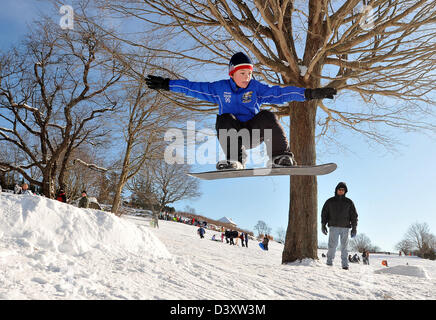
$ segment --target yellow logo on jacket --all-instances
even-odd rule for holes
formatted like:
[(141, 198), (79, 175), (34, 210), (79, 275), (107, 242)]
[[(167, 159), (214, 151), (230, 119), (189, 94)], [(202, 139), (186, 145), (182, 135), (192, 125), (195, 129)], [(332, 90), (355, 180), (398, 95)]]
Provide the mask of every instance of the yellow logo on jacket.
[(249, 91), (245, 93), (242, 96), (242, 102), (244, 103), (248, 103), (252, 101), (252, 97), (253, 91)]

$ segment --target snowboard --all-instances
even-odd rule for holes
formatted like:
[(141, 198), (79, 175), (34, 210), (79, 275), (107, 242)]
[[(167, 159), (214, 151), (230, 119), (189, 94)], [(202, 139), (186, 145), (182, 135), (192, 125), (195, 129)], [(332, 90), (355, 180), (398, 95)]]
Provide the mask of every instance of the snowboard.
[(263, 243), (259, 243), (259, 247), (263, 250), (265, 250)]
[(326, 163), (328, 164), (312, 165), (300, 165), (291, 167), (281, 168), (256, 168), (236, 170), (227, 170), (213, 171), (193, 173), (188, 173), (188, 175), (198, 178), (206, 180), (211, 180), (233, 178), (251, 177), (268, 176), (291, 175), (323, 175), (328, 174), (336, 170), (337, 166), (335, 163)]

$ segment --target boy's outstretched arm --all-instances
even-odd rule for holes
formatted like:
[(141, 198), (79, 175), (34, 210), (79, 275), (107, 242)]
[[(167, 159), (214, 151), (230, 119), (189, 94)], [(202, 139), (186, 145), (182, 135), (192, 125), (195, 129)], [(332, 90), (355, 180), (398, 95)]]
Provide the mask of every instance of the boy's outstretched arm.
[(150, 89), (163, 90), (170, 91), (183, 94), (190, 97), (196, 98), (200, 100), (207, 101), (221, 106), (221, 102), (219, 96), (216, 92), (215, 88), (214, 83), (208, 82), (194, 82), (187, 80), (180, 79), (172, 80), (168, 78), (164, 78), (159, 76), (148, 75), (146, 79), (146, 84)]
[(334, 88), (328, 87), (323, 88), (307, 89), (305, 91), (305, 96), (306, 100), (318, 99), (322, 99), (327, 98), (331, 99), (335, 98), (333, 96), (337, 94), (337, 90)]
[(334, 95), (337, 94), (337, 90), (331, 87), (317, 88), (312, 89), (308, 88), (289, 86), (270, 86), (257, 82), (258, 86), (257, 87), (259, 91), (258, 97), (260, 98), (262, 103), (270, 103), (281, 104), (286, 103), (292, 101), (306, 101), (316, 99), (322, 99), (326, 98), (333, 99)]

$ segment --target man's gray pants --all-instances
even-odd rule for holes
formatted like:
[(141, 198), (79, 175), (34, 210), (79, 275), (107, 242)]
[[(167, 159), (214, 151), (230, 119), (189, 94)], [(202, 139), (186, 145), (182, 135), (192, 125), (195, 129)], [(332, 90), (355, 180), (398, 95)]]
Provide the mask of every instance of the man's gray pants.
[(341, 259), (342, 267), (348, 267), (348, 244), (349, 228), (335, 227), (329, 227), (329, 239), (328, 243), (327, 264), (332, 266), (338, 242), (340, 236), (341, 250)]

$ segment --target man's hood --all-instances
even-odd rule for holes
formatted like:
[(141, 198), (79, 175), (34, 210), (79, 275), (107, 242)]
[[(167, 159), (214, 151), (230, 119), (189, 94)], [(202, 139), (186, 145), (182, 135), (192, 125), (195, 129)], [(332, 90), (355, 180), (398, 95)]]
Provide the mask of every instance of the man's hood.
[(347, 186), (345, 182), (339, 182), (335, 189), (335, 197), (337, 194), (337, 192), (339, 188), (343, 188), (345, 189), (345, 193), (344, 195), (346, 195), (346, 194), (348, 191), (348, 190)]

